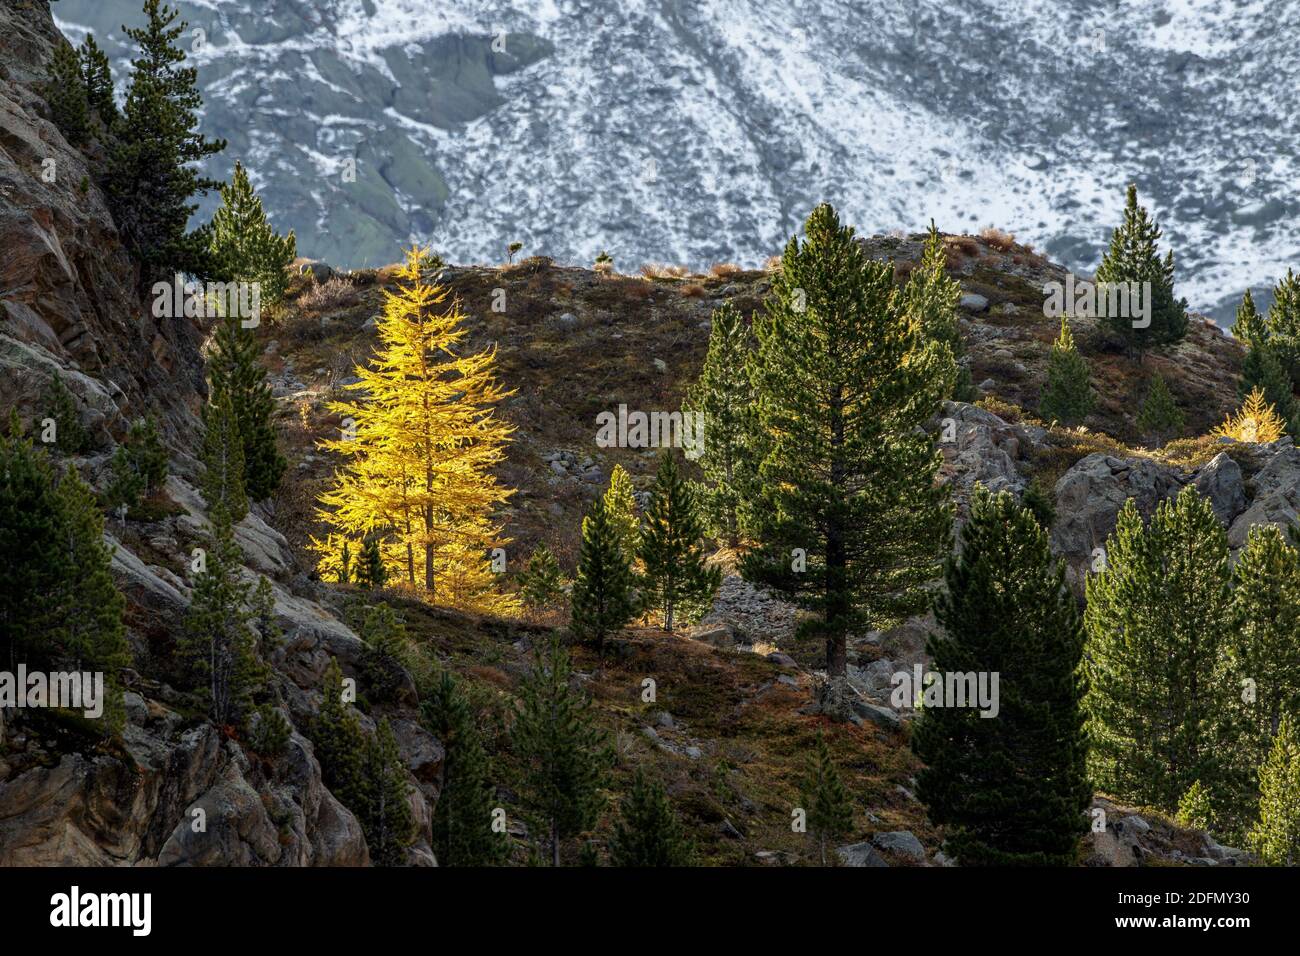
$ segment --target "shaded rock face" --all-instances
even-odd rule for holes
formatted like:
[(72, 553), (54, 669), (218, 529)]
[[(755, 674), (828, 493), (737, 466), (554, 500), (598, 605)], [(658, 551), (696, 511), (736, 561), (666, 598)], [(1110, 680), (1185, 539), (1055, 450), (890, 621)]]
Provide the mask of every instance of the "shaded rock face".
[(52, 374), (61, 374), (78, 400), (83, 420), (101, 448), (123, 433), (132, 419), (152, 410), (157, 411), (164, 434), (172, 446), (183, 447), (191, 442), (205, 388), (199, 351), (203, 333), (194, 319), (155, 318), (136, 293), (138, 274), (123, 248), (96, 180), (102, 170), (103, 150), (95, 143), (83, 151), (69, 146), (51, 121), (39, 91), (56, 44), (64, 42), (45, 3), (0, 4), (0, 200), (0, 371), (0, 409), (16, 408), (25, 424), (43, 418), (42, 395)]
[[(1275, 451), (1251, 481), (1254, 493), (1251, 503), (1232, 524), (1229, 530), (1229, 544), (1238, 549), (1246, 544), (1251, 526), (1261, 524), (1274, 525), (1285, 529), (1295, 524), (1300, 513), (1300, 450), (1291, 445), (1288, 438), (1275, 444)], [(1260, 446), (1261, 450), (1274, 446)]]
[(994, 493), (1007, 490), (1020, 495), (1026, 484), (1017, 463), (1039, 438), (1041, 430), (1008, 423), (993, 413), (975, 405), (946, 401), (941, 413), (930, 425), (937, 438), (937, 446), (944, 459), (941, 474), (950, 481), (961, 516), (967, 513), (970, 493), (976, 483), (982, 484)]
[(1122, 458), (1094, 452), (1080, 460), (1061, 477), (1055, 487), (1056, 518), (1051, 534), (1052, 549), (1067, 560), (1067, 575), (1073, 584), (1079, 584), (1096, 548), (1103, 547), (1116, 525), (1118, 514), (1128, 499), (1133, 498), (1139, 511), (1145, 516), (1151, 515), (1160, 501), (1176, 496), (1183, 486), (1183, 482), (1175, 469), (1146, 459)]
[[(193, 706), (190, 696), (129, 671), (123, 753), (55, 752), (34, 729), (16, 720), (7, 730), (5, 763), (0, 766), (0, 865), (366, 865), (370, 859), (360, 823), (322, 784), (321, 769), (309, 740), (295, 728), (285, 752), (273, 758), (258, 757), (208, 723), (180, 712)], [(284, 639), (271, 656), (273, 696), (282, 700), (281, 713), (296, 728), (309, 728), (320, 706), (319, 688), (330, 659), (336, 657), (347, 675), (357, 677), (367, 646), (323, 604), (274, 583), (275, 615)], [(409, 794), (419, 833), (410, 862), (429, 866), (436, 862), (429, 848), (429, 829), (444, 753), (441, 743), (424, 729), (410, 701), (388, 710), (409, 775)], [(189, 599), (189, 585), (165, 569), (150, 565), (119, 545), (112, 568), (122, 590), (145, 615), (151, 629), (178, 634)], [(147, 654), (148, 640), (129, 628), (138, 659)], [(365, 715), (362, 726), (372, 730), (375, 720)]]

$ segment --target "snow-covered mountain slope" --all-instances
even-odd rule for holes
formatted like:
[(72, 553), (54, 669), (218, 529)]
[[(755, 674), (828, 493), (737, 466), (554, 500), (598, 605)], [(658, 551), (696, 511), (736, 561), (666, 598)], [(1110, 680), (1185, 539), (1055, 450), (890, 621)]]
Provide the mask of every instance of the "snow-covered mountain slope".
[[(500, 261), (508, 241), (562, 260), (587, 261), (606, 248), (623, 270), (653, 259), (701, 267), (723, 259), (753, 265), (777, 250), (815, 203), (828, 198), (863, 232), (919, 229), (933, 217), (946, 232), (1001, 226), (1082, 272), (1094, 269), (1131, 179), (1159, 217), (1178, 256), (1180, 288), (1194, 306), (1224, 319), (1247, 285), (1266, 286), (1300, 258), (1293, 232), (1298, 132), (1291, 94), (1300, 78), (1300, 4), (1286, 0), (744, 0), (510, 0), (186, 0), (181, 3), (207, 101), (206, 127), (231, 142), (213, 170), (225, 176), (236, 157), (251, 165), (277, 223), (297, 229), (301, 251), (351, 267), (393, 261), (401, 241), (427, 239), (454, 261)], [(89, 27), (120, 56), (121, 23), (139, 20), (139, 0), (59, 0), (55, 16), (74, 41)], [(345, 181), (350, 157), (356, 159), (356, 182)]]

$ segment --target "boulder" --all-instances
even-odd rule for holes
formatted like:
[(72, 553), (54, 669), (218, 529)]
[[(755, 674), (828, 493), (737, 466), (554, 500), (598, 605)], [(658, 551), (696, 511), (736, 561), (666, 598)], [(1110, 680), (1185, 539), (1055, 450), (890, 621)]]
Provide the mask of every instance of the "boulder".
[(316, 260), (308, 260), (300, 263), (299, 268), (300, 275), (309, 275), (317, 282), (323, 282), (329, 279), (335, 274), (334, 268), (322, 261)]
[(835, 851), (843, 866), (850, 867), (888, 867), (889, 865), (871, 843), (864, 842), (855, 844), (837, 847)]
[(1123, 459), (1100, 453), (1092, 453), (1080, 460), (1059, 479), (1054, 489), (1056, 517), (1051, 534), (1052, 549), (1067, 559), (1069, 580), (1077, 587), (1081, 586), (1083, 570), (1088, 566), (1094, 549), (1103, 546), (1115, 527), (1119, 511), (1128, 499), (1133, 498), (1139, 511), (1148, 518), (1160, 501), (1177, 495), (1183, 485), (1175, 469), (1146, 459)]
[(1229, 545), (1235, 549), (1245, 546), (1251, 526), (1271, 524), (1285, 529), (1295, 523), (1300, 512), (1300, 450), (1289, 444), (1278, 443), (1278, 449), (1267, 461), (1253, 479), (1254, 499), (1232, 524), (1228, 532)]
[(1010, 424), (991, 412), (974, 405), (958, 402), (946, 402), (939, 416), (931, 422), (930, 429), (938, 431), (938, 447), (943, 457), (942, 475), (952, 483), (958, 504), (964, 509), (971, 489), (977, 481), (995, 493), (1002, 490), (1020, 491), (1026, 483), (1018, 471), (1016, 463), (1031, 442), (1023, 427)]
[(919, 862), (924, 862), (926, 858), (925, 849), (917, 837), (909, 831), (893, 831), (873, 834), (871, 842), (881, 850), (886, 850), (904, 858)]
[(1194, 481), (1194, 486), (1201, 495), (1209, 500), (1216, 515), (1227, 528), (1234, 520), (1246, 507), (1244, 484), (1240, 467), (1226, 452), (1221, 452), (1199, 471)]

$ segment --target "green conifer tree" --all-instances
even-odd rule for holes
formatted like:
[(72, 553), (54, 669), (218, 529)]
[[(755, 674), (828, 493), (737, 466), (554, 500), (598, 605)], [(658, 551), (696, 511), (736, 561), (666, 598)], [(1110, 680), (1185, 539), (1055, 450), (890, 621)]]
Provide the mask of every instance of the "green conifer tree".
[(343, 584), (348, 584), (350, 580), (352, 556), (350, 552), (350, 547), (349, 542), (345, 539), (342, 545), (338, 583)]
[(1085, 813), (1093, 794), (1087, 778), (1080, 666), (1084, 640), (1076, 601), (1065, 584), (1063, 565), (1052, 555), (1047, 534), (1008, 491), (993, 495), (977, 485), (959, 553), (947, 560), (944, 590), (934, 602), (941, 633), (932, 633), (927, 644), (933, 670), (942, 674), (969, 674), (998, 676), (995, 717), (966, 695), (924, 708), (913, 735), (914, 750), (928, 766), (918, 775), (918, 797), (927, 805), (932, 820), (948, 827), (948, 846), (962, 865), (1069, 865), (1074, 863), (1078, 840), (1087, 830)]
[(366, 535), (356, 569), (356, 582), (358, 587), (369, 591), (382, 590), (387, 584), (387, 573), (377, 534)]
[(524, 571), (520, 573), (518, 581), (520, 594), (525, 608), (534, 615), (545, 611), (555, 605), (563, 595), (564, 579), (558, 562), (546, 544), (539, 544), (532, 554)]
[(630, 476), (622, 466), (616, 464), (611, 473), (610, 483), (605, 492), (602, 501), (606, 516), (616, 531), (622, 548), (630, 561), (635, 561), (639, 540), (639, 520), (637, 506)]
[(828, 672), (837, 679), (845, 676), (847, 633), (889, 627), (926, 605), (926, 584), (936, 575), (950, 536), (951, 508), (947, 488), (936, 481), (940, 459), (923, 427), (952, 389), (955, 373), (950, 349), (923, 336), (895, 293), (892, 266), (871, 260), (829, 205), (820, 205), (808, 219), (803, 243), (794, 237), (786, 247), (766, 313), (756, 324), (759, 343), (755, 380), (761, 429), (771, 436), (760, 471), (762, 493), (754, 504), (755, 536), (761, 543), (742, 558), (742, 574), (801, 604), (815, 616), (800, 632), (819, 634), (826, 642)]
[(1125, 504), (1104, 552), (1105, 569), (1088, 577), (1085, 617), (1088, 694), (1085, 702), (1091, 746), (1090, 771), (1098, 788), (1118, 798), (1174, 813), (1181, 797), (1197, 781), (1212, 794), (1218, 809), (1223, 767), (1216, 750), (1217, 724), (1232, 711), (1235, 690), (1225, 668), (1225, 643), (1232, 626), (1231, 573), (1226, 535), (1209, 502), (1188, 486), (1173, 500), (1163, 501), (1145, 527), (1132, 498)]
[(151, 495), (158, 491), (166, 480), (168, 473), (168, 452), (160, 437), (157, 421), (151, 414), (133, 422), (128, 434), (126, 444), (134, 468), (142, 479), (144, 495)]
[(612, 865), (620, 867), (681, 867), (691, 865), (693, 848), (661, 784), (647, 778), (643, 771), (637, 770), (630, 793), (622, 802), (620, 816), (609, 844), (609, 854)]
[(132, 465), (131, 456), (126, 444), (119, 444), (115, 449), (109, 464), (110, 477), (104, 496), (104, 506), (111, 511), (120, 510), (124, 515), (138, 507), (143, 492), (144, 484), (143, 479)]
[(240, 554), (227, 513), (218, 507), (213, 517), (210, 547), (204, 557), (204, 566), (193, 581), (191, 604), (186, 614), (183, 635), (178, 644), (179, 655), (199, 681), (210, 718), (217, 726), (236, 725), (251, 714), (253, 696), (266, 682), (270, 672), (258, 655), (259, 636), (253, 626), (252, 589), (240, 575)]
[(211, 225), (210, 252), (215, 272), (225, 281), (256, 283), (260, 284), (260, 304), (271, 311), (282, 301), (287, 283), (287, 269), (296, 256), (296, 241), (293, 231), (282, 237), (274, 231), (242, 165), (237, 160), (231, 184), (221, 188), (222, 206), (214, 213)]
[(89, 436), (81, 422), (75, 399), (60, 375), (56, 374), (51, 377), (44, 396), (44, 416), (53, 419), (55, 426), (55, 438), (54, 447), (61, 453), (67, 455), (76, 455), (84, 451), (89, 443)]
[(235, 318), (226, 316), (217, 327), (208, 361), (212, 403), (217, 404), (228, 395), (236, 421), (242, 447), (244, 483), (248, 496), (254, 501), (261, 501), (271, 496), (278, 487), (287, 464), (278, 450), (273, 422), (275, 402), (266, 379), (266, 370), (258, 360), (259, 348), (252, 331)]
[(433, 850), (440, 866), (491, 866), (505, 863), (509, 848), (504, 835), (493, 830), (492, 817), (496, 802), (494, 789), (489, 782), (487, 758), (474, 714), (459, 684), (450, 672), (444, 671), (424, 706), (425, 723), (445, 748), (441, 786), (433, 817)]
[(360, 669), (368, 698), (377, 701), (396, 701), (408, 680), (408, 675), (413, 667), (411, 644), (404, 622), (388, 604), (381, 602), (364, 608), (356, 630), (366, 646)]
[(1049, 534), (1055, 521), (1055, 508), (1053, 492), (1043, 486), (1039, 479), (1035, 478), (1026, 486), (1021, 499), (1021, 505), (1033, 515), (1041, 528)]
[(1184, 418), (1162, 376), (1153, 373), (1149, 383), (1147, 394), (1141, 405), (1136, 421), (1137, 428), (1143, 437), (1153, 441), (1158, 445), (1163, 444), (1183, 429)]
[(1097, 284), (1150, 283), (1150, 295), (1146, 304), (1150, 307), (1149, 324), (1143, 327), (1134, 324), (1142, 321), (1133, 317), (1116, 314), (1121, 310), (1108, 310), (1102, 322), (1122, 337), (1130, 351), (1140, 358), (1148, 347), (1180, 341), (1187, 332), (1187, 301), (1174, 298), (1174, 265), (1172, 249), (1162, 261), (1157, 250), (1162, 230), (1138, 202), (1136, 185), (1129, 185), (1123, 222), (1112, 234), (1109, 247), (1096, 274)]
[(321, 704), (311, 728), (311, 737), (316, 757), (320, 764), (323, 782), (340, 802), (359, 817), (368, 803), (371, 780), (366, 776), (367, 742), (355, 710), (344, 699), (343, 675), (336, 659), (332, 657), (324, 675)]
[(956, 311), (962, 295), (960, 283), (948, 277), (945, 270), (947, 258), (942, 240), (932, 219), (919, 264), (912, 271), (902, 292), (904, 307), (909, 317), (918, 323), (927, 339), (946, 345), (957, 365), (957, 372), (950, 397), (958, 401), (974, 401), (975, 393), (968, 368), (960, 362), (965, 350)]
[(50, 108), (52, 119), (70, 145), (81, 146), (90, 138), (89, 107), (79, 58), (75, 50), (65, 41), (56, 43), (50, 67), (50, 74), (43, 93)]
[(46, 634), (46, 640), (57, 649), (62, 659), (104, 671), (114, 697), (120, 698), (119, 671), (132, 663), (123, 621), (126, 601), (116, 587), (111, 573), (112, 551), (105, 543), (103, 535), (104, 522), (92, 490), (70, 464), (58, 485), (55, 499), (59, 513), (59, 543), (66, 572), (57, 591), (41, 596), (59, 609), (60, 624)]
[(800, 785), (800, 795), (805, 813), (808, 832), (817, 842), (821, 866), (827, 866), (827, 845), (849, 836), (853, 828), (853, 808), (850, 796), (843, 784), (831, 753), (823, 735), (819, 730), (813, 752), (809, 758), (806, 773)]
[(1287, 274), (1273, 288), (1273, 300), (1264, 323), (1266, 343), (1274, 350), (1292, 382), (1300, 381), (1300, 277), (1289, 268)]
[(1295, 719), (1289, 715), (1282, 721), (1266, 762), (1259, 769), (1260, 792), (1257, 822), (1249, 833), (1248, 844), (1261, 863), (1268, 866), (1300, 866), (1300, 733)]
[(604, 804), (602, 789), (611, 757), (605, 736), (592, 721), (589, 701), (570, 686), (572, 671), (568, 653), (556, 638), (536, 648), (534, 666), (520, 688), (520, 702), (512, 732), (513, 750), (524, 766), (520, 797), (549, 840), (552, 865), (559, 866), (562, 841), (593, 827)]
[(576, 576), (572, 588), (571, 611), (571, 630), (580, 640), (593, 642), (603, 654), (606, 638), (626, 625), (637, 612), (637, 603), (633, 590), (634, 579), (629, 556), (623, 548), (624, 541), (618, 524), (610, 518), (605, 502), (601, 500), (594, 503), (591, 513), (583, 521), (582, 536)]
[(1050, 352), (1047, 370), (1047, 384), (1040, 403), (1040, 415), (1046, 421), (1056, 420), (1067, 426), (1077, 425), (1085, 419), (1095, 404), (1087, 362), (1077, 350), (1066, 317), (1062, 316), (1060, 333)]
[(211, 275), (206, 227), (189, 233), (188, 223), (197, 206), (192, 196), (219, 187), (219, 182), (199, 175), (198, 168), (205, 159), (225, 148), (225, 141), (211, 141), (197, 131), (201, 100), (195, 68), (182, 66), (187, 56), (179, 43), (188, 23), (176, 22), (179, 12), (158, 0), (144, 0), (145, 27), (123, 29), (138, 46), (140, 55), (132, 62), (132, 74), (122, 114), (115, 125), (106, 185), (111, 209), (120, 235), (142, 264), (142, 283), (171, 279), (173, 271), (202, 276)]
[(1200, 782), (1196, 780), (1179, 801), (1176, 819), (1180, 826), (1192, 829), (1207, 831), (1211, 829), (1214, 821), (1213, 810), (1207, 790), (1201, 786)]
[(1267, 344), (1268, 330), (1263, 318), (1258, 312), (1253, 300), (1251, 289), (1244, 291), (1242, 302), (1237, 310), (1234, 323), (1230, 330), (1233, 336), (1248, 347)]
[(687, 391), (682, 413), (699, 415), (703, 423), (703, 443), (697, 458), (706, 479), (693, 487), (710, 535), (732, 549), (738, 549), (744, 518), (744, 501), (753, 496), (758, 464), (755, 436), (757, 423), (753, 386), (750, 377), (752, 364), (749, 332), (738, 310), (728, 301), (713, 312), (708, 350), (702, 371), (694, 384)]
[(35, 449), (31, 441), (22, 437), (22, 428), (16, 412), (11, 413), (7, 436), (0, 432), (0, 554), (6, 555), (6, 571), (0, 575), (0, 661), (12, 674), (18, 662), (34, 663), (47, 660), (44, 636), (58, 623), (57, 609), (39, 597), (56, 592), (69, 573), (64, 552), (59, 545), (63, 523), (50, 456)]
[(678, 620), (690, 623), (704, 612), (721, 582), (721, 568), (707, 566), (703, 540), (703, 527), (698, 517), (692, 492), (678, 469), (672, 453), (666, 450), (661, 458), (641, 534), (639, 557), (644, 568), (642, 584), (646, 600), (662, 613), (664, 630), (671, 633)]
[(401, 866), (406, 861), (406, 850), (415, 840), (415, 825), (409, 799), (409, 785), (394, 733), (386, 717), (379, 721), (376, 733), (366, 749), (365, 773), (369, 783), (369, 799), (361, 819), (373, 866)]
[(78, 51), (88, 106), (98, 115), (100, 121), (105, 129), (112, 129), (119, 117), (113, 91), (113, 83), (110, 63), (106, 54), (98, 45), (93, 35), (88, 33)]
[(1300, 574), (1300, 553), (1288, 544), (1282, 530), (1273, 525), (1257, 525), (1249, 529), (1247, 541), (1234, 568), (1233, 623), (1226, 635), (1226, 647), (1232, 681), (1232, 723), (1220, 749), (1235, 771), (1236, 796), (1231, 801), (1221, 821), (1226, 830), (1239, 832), (1245, 828), (1256, 810), (1256, 771), (1265, 763), (1284, 718), (1300, 715)]
[(201, 491), (211, 513), (222, 511), (232, 523), (240, 521), (248, 512), (248, 503), (244, 485), (244, 467), (243, 446), (230, 394), (215, 395), (216, 401), (206, 406), (203, 415), (205, 430), (202, 455), (204, 467)]

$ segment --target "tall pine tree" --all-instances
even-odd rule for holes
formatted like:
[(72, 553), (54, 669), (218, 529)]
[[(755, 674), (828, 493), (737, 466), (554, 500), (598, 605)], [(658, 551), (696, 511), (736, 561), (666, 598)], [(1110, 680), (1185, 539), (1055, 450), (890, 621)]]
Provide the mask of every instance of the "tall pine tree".
[(1116, 529), (1105, 545), (1105, 569), (1087, 578), (1085, 615), (1088, 692), (1086, 702), (1091, 747), (1090, 770), (1098, 788), (1116, 797), (1174, 813), (1181, 798), (1197, 780), (1215, 797), (1216, 807), (1221, 804), (1222, 765), (1216, 750), (1216, 725), (1232, 710), (1234, 689), (1225, 668), (1225, 644), (1232, 625), (1231, 572), (1226, 534), (1208, 501), (1189, 486), (1174, 500), (1163, 501), (1147, 526), (1130, 498), (1119, 513)]
[(756, 537), (762, 542), (741, 560), (744, 575), (798, 602), (817, 618), (802, 628), (825, 639), (827, 666), (833, 678), (846, 675), (846, 637), (851, 631), (887, 627), (926, 606), (926, 584), (937, 574), (950, 534), (951, 508), (946, 488), (937, 482), (939, 456), (922, 427), (952, 388), (955, 372), (950, 349), (927, 338), (906, 313), (889, 264), (871, 261), (829, 205), (821, 205), (808, 217), (805, 242), (790, 239), (765, 314), (757, 324), (759, 344), (756, 379), (760, 427), (772, 437), (760, 470), (763, 490), (754, 507)]
[(1113, 231), (1108, 249), (1096, 274), (1097, 284), (1116, 284), (1149, 283), (1150, 295), (1144, 297), (1150, 310), (1149, 325), (1139, 327), (1140, 318), (1120, 315), (1118, 309), (1108, 310), (1102, 321), (1123, 339), (1130, 352), (1141, 356), (1149, 347), (1181, 341), (1187, 330), (1186, 300), (1175, 299), (1173, 251), (1169, 251), (1163, 260), (1159, 257), (1158, 244), (1162, 234), (1160, 227), (1138, 201), (1136, 184), (1128, 186), (1123, 222)]
[(609, 846), (611, 864), (621, 867), (681, 867), (691, 865), (693, 848), (661, 784), (648, 778), (643, 771), (637, 770), (631, 791), (622, 803), (620, 819), (616, 824)]
[(745, 501), (753, 496), (758, 464), (756, 441), (757, 419), (751, 374), (751, 352), (748, 327), (730, 301), (713, 311), (708, 350), (700, 376), (687, 391), (682, 413), (702, 416), (704, 441), (698, 461), (706, 479), (694, 487), (709, 534), (733, 550), (739, 548)]
[(214, 334), (212, 349), (207, 358), (212, 402), (218, 405), (225, 397), (229, 398), (241, 440), (245, 489), (252, 501), (261, 501), (271, 496), (279, 486), (286, 464), (277, 447), (273, 421), (275, 403), (266, 379), (266, 370), (258, 360), (258, 344), (252, 331), (233, 316), (222, 319)]
[(114, 90), (110, 64), (106, 53), (100, 48), (92, 34), (88, 33), (78, 51), (88, 106), (94, 111), (105, 129), (112, 129), (120, 116), (114, 98)]
[(259, 284), (261, 307), (273, 310), (283, 298), (287, 282), (287, 269), (296, 256), (296, 241), (293, 231), (282, 237), (273, 230), (243, 166), (237, 160), (231, 184), (221, 188), (222, 206), (214, 213), (211, 225), (210, 252), (215, 272), (224, 280)]
[(361, 817), (372, 864), (379, 866), (400, 866), (406, 861), (406, 850), (415, 840), (415, 825), (409, 799), (410, 788), (395, 736), (387, 718), (381, 718), (375, 735), (366, 748), (365, 773), (368, 783), (368, 798)]
[(248, 513), (248, 503), (244, 483), (244, 463), (243, 444), (231, 396), (224, 392), (215, 396), (215, 402), (206, 406), (203, 415), (205, 430), (202, 454), (204, 472), (201, 484), (201, 491), (212, 515), (222, 512), (230, 522), (237, 523)]
[(1237, 794), (1222, 822), (1231, 829), (1241, 829), (1255, 812), (1256, 770), (1265, 763), (1284, 719), (1300, 715), (1300, 552), (1289, 545), (1282, 530), (1273, 525), (1257, 525), (1251, 528), (1234, 570), (1233, 625), (1227, 632), (1226, 642), (1234, 704), (1231, 733), (1222, 750), (1235, 769)]
[(460, 685), (449, 672), (444, 671), (424, 707), (426, 724), (445, 749), (441, 786), (432, 821), (433, 848), (440, 866), (487, 866), (504, 864), (509, 849), (505, 835), (494, 831), (492, 818), (496, 795), (488, 777), (488, 764), (475, 716)]
[(671, 633), (677, 620), (692, 621), (704, 612), (721, 582), (721, 568), (707, 566), (702, 539), (703, 527), (698, 517), (692, 492), (682, 476), (670, 451), (665, 451), (662, 456), (643, 525), (638, 553), (643, 566), (642, 585), (645, 600), (662, 613), (664, 630)]
[(1287, 274), (1273, 288), (1273, 300), (1264, 323), (1266, 341), (1274, 350), (1292, 382), (1300, 381), (1300, 277), (1289, 268)]
[(639, 543), (640, 523), (633, 485), (629, 473), (620, 465), (616, 464), (611, 473), (610, 482), (603, 496), (602, 501), (606, 516), (616, 531), (623, 551), (631, 562), (635, 560)]
[(520, 573), (518, 580), (520, 596), (526, 609), (533, 615), (540, 615), (554, 606), (562, 598), (565, 581), (560, 566), (550, 549), (544, 543), (538, 545), (531, 556), (525, 570)]
[(1084, 640), (1077, 604), (1064, 581), (1064, 567), (1051, 553), (1047, 534), (1008, 491), (994, 496), (977, 485), (969, 522), (963, 527), (961, 552), (947, 560), (944, 590), (934, 602), (941, 633), (931, 633), (927, 648), (937, 673), (987, 676), (998, 675), (996, 715), (987, 716), (974, 700), (943, 700), (943, 706), (925, 706), (913, 734), (913, 748), (927, 765), (918, 775), (918, 797), (927, 805), (932, 821), (948, 826), (948, 846), (962, 865), (1071, 865), (1079, 839), (1087, 829), (1085, 815), (1092, 793), (1087, 777), (1080, 665)]
[(1266, 761), (1259, 769), (1259, 793), (1258, 820), (1249, 833), (1248, 844), (1262, 864), (1269, 866), (1300, 866), (1300, 727), (1295, 718), (1289, 716), (1282, 721)]
[(919, 264), (911, 272), (902, 293), (904, 306), (909, 317), (918, 324), (925, 336), (930, 340), (947, 346), (957, 366), (951, 397), (958, 401), (974, 401), (975, 393), (968, 368), (960, 362), (965, 350), (956, 311), (962, 295), (960, 283), (948, 277), (945, 270), (947, 258), (942, 240), (932, 219)]
[(241, 557), (227, 513), (218, 507), (213, 517), (211, 543), (204, 557), (204, 567), (194, 578), (191, 603), (186, 615), (183, 635), (178, 644), (178, 653), (199, 681), (210, 718), (217, 726), (236, 725), (251, 714), (253, 696), (266, 682), (269, 672), (259, 654), (259, 635), (253, 625), (251, 586), (241, 576)]
[(1244, 293), (1242, 301), (1237, 310), (1234, 323), (1230, 330), (1233, 336), (1248, 347), (1265, 344), (1267, 340), (1268, 332), (1264, 319), (1260, 315), (1253, 301), (1251, 290), (1247, 289)]
[(119, 233), (142, 265), (142, 280), (147, 284), (170, 277), (171, 271), (203, 276), (211, 275), (206, 229), (188, 232), (188, 221), (198, 206), (191, 197), (219, 186), (217, 181), (199, 175), (198, 165), (226, 147), (225, 141), (211, 141), (197, 131), (201, 101), (195, 68), (182, 66), (187, 57), (179, 41), (188, 24), (177, 20), (178, 11), (158, 0), (145, 0), (144, 11), (147, 21), (143, 27), (122, 29), (139, 47), (139, 56), (132, 61), (132, 74), (122, 114), (114, 126), (106, 190)]
[(119, 730), (122, 717), (119, 671), (132, 662), (123, 626), (124, 602), (111, 577), (111, 552), (103, 539), (103, 521), (90, 490), (71, 466), (58, 481), (47, 455), (23, 437), (16, 413), (11, 417), (8, 436), (0, 431), (0, 553), (7, 555), (5, 573), (0, 576), (0, 665), (13, 674), (20, 662), (35, 670), (102, 670), (106, 679), (105, 731)]
[(562, 841), (593, 827), (605, 802), (602, 792), (611, 755), (604, 735), (592, 721), (589, 701), (571, 687), (572, 669), (569, 655), (556, 638), (536, 649), (532, 670), (521, 686), (519, 708), (512, 731), (513, 750), (524, 766), (520, 797), (548, 838), (552, 865), (559, 866)]
[(1096, 403), (1090, 382), (1087, 362), (1076, 349), (1067, 319), (1063, 314), (1060, 333), (1050, 352), (1047, 370), (1047, 384), (1040, 403), (1040, 416), (1047, 421), (1056, 420), (1068, 426), (1077, 425), (1085, 419)]
[(591, 513), (583, 519), (581, 544), (576, 575), (572, 589), (571, 612), (571, 630), (581, 640), (592, 642), (603, 652), (606, 639), (627, 624), (637, 612), (638, 604), (634, 590), (634, 578), (629, 557), (624, 548), (624, 540), (618, 525), (610, 519), (605, 501), (600, 500), (594, 503)]
[(829, 747), (819, 730), (813, 752), (809, 758), (806, 773), (800, 785), (800, 796), (806, 816), (807, 829), (817, 842), (821, 866), (827, 865), (827, 845), (847, 837), (853, 830), (853, 808), (851, 799), (842, 782)]
[(1136, 420), (1137, 427), (1143, 437), (1152, 440), (1157, 444), (1163, 444), (1183, 428), (1184, 418), (1162, 376), (1154, 373), (1150, 380), (1147, 393), (1140, 407)]
[(324, 675), (321, 703), (310, 730), (315, 755), (320, 764), (323, 782), (340, 802), (359, 817), (369, 800), (370, 780), (366, 775), (367, 741), (356, 712), (344, 698), (345, 692), (343, 675), (336, 658), (331, 658)]
[(90, 137), (89, 105), (80, 60), (76, 51), (65, 41), (56, 43), (44, 92), (54, 122), (70, 145), (77, 146), (83, 145)]

